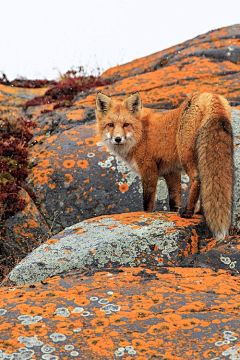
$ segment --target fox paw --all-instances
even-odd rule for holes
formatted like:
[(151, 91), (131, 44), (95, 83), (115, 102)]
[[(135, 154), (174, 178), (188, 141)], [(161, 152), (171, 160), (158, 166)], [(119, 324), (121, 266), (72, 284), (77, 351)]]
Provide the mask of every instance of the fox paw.
[(188, 210), (186, 209), (188, 208), (182, 208), (184, 209), (180, 209), (179, 213), (178, 213), (180, 217), (187, 218), (192, 218), (193, 214), (193, 212)]

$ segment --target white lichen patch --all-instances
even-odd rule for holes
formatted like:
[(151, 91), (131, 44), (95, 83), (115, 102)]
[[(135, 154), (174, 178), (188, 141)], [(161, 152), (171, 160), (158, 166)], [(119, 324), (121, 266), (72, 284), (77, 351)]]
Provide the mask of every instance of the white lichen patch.
[(43, 360), (57, 360), (60, 358), (58, 356), (50, 354), (44, 354), (42, 357)]
[(91, 312), (85, 311), (81, 314), (81, 316), (86, 317), (90, 316), (91, 315), (93, 314), (89, 313)]
[(58, 333), (54, 333), (49, 336), (53, 342), (61, 342), (66, 340), (66, 336), (64, 334)]
[(234, 346), (227, 349), (227, 350), (222, 352), (222, 355), (225, 356), (230, 356), (230, 359), (233, 360), (239, 360), (240, 358), (240, 347), (236, 346)]
[(40, 316), (36, 316), (24, 315), (20, 315), (18, 318), (18, 320), (22, 321), (21, 323), (22, 325), (26, 325), (35, 324), (42, 320), (42, 317)]
[(31, 350), (24, 348), (20, 348), (18, 352), (11, 353), (11, 354), (3, 352), (0, 349), (0, 360), (3, 359), (19, 360), (23, 360), (32, 359), (35, 353), (33, 350)]
[(216, 347), (217, 346), (221, 346), (228, 345), (233, 341), (236, 341), (237, 339), (237, 337), (233, 335), (237, 335), (234, 332), (230, 331), (224, 331), (223, 335), (224, 339), (225, 340), (215, 342)]
[(98, 301), (98, 303), (102, 305), (108, 304), (109, 301), (107, 299), (103, 298)]
[(79, 355), (79, 352), (75, 351), (73, 351), (69, 354), (74, 357)]
[(114, 160), (114, 156), (108, 156), (106, 160), (102, 162), (98, 162), (98, 165), (103, 168), (111, 168), (112, 166), (112, 161)]
[(58, 315), (62, 317), (69, 317), (70, 313), (68, 309), (63, 307), (61, 308), (57, 308), (54, 314)]
[(100, 310), (108, 314), (111, 314), (113, 312), (117, 312), (121, 310), (121, 306), (112, 304), (108, 304), (104, 306), (103, 306)]
[(95, 157), (95, 153), (88, 153), (87, 156), (88, 158), (92, 158)]
[(220, 257), (220, 261), (226, 265), (230, 265), (229, 266), (230, 269), (234, 269), (237, 263), (237, 261), (232, 261), (230, 257), (226, 257), (221, 255)]
[(74, 330), (72, 331), (77, 333), (82, 331), (82, 329), (81, 328), (72, 329)]
[(27, 348), (31, 348), (35, 346), (41, 346), (43, 345), (42, 341), (41, 341), (37, 339), (37, 335), (36, 335), (32, 337), (27, 337), (19, 336), (18, 339), (19, 342), (24, 344)]
[(116, 355), (114, 356), (120, 357), (124, 356), (125, 352), (129, 354), (127, 355), (136, 355), (137, 353), (133, 346), (128, 346), (124, 347), (120, 347), (116, 350), (114, 354)]
[(80, 307), (76, 307), (70, 312), (75, 313), (82, 313), (84, 310), (84, 308)]
[(7, 312), (7, 310), (5, 309), (0, 309), (0, 316), (2, 316), (6, 314)]
[(53, 347), (49, 345), (44, 345), (41, 349), (42, 352), (45, 353), (51, 353), (55, 351), (55, 347)]

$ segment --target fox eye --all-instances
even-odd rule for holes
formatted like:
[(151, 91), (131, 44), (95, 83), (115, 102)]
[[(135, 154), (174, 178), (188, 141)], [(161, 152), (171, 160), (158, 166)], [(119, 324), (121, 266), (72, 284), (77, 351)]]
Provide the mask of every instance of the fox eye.
[(107, 126), (110, 127), (114, 127), (114, 124), (112, 123), (108, 123)]
[(128, 123), (124, 123), (123, 127), (127, 127), (131, 124)]

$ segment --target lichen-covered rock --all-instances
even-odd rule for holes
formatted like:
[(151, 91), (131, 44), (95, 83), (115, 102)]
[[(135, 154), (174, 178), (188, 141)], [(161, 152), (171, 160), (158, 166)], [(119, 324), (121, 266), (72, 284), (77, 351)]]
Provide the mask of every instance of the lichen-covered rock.
[[(196, 216), (192, 219), (182, 219), (174, 213), (151, 213), (138, 212), (132, 213), (98, 217), (81, 222), (64, 230), (50, 239), (31, 253), (12, 270), (8, 278), (11, 284), (37, 283), (49, 277), (78, 267), (81, 271), (94, 269), (117, 268), (125, 266), (135, 267), (158, 268), (165, 266), (173, 267), (187, 264), (183, 261), (190, 255), (209, 250), (212, 246), (216, 245), (215, 241), (207, 240), (211, 235), (205, 228), (200, 216)], [(227, 243), (218, 245), (216, 251), (211, 251), (211, 267), (215, 269), (222, 268), (228, 270), (233, 270), (237, 275), (240, 271), (240, 255), (237, 238), (229, 238)], [(230, 267), (221, 265), (221, 257), (225, 254), (229, 257), (231, 252), (234, 265)]]
[(239, 327), (239, 318), (240, 288), (239, 277), (231, 276), (223, 271), (215, 272), (209, 269), (196, 269), (164, 268), (160, 267), (157, 272), (142, 268), (133, 268), (111, 269), (107, 271), (82, 273), (78, 271), (68, 272), (60, 276), (56, 276), (36, 285), (28, 285), (0, 290), (0, 358), (23, 359), (97, 359), (101, 360), (122, 358), (139, 360), (152, 359), (198, 360), (209, 359), (238, 359), (240, 354)]
[(20, 193), (20, 198), (25, 201), (26, 205), (23, 211), (17, 213), (6, 221), (6, 240), (10, 248), (9, 252), (14, 252), (16, 257), (20, 258), (24, 255), (25, 256), (33, 249), (40, 244), (45, 241), (49, 238), (50, 229), (41, 213), (35, 204), (26, 191), (22, 189)]
[(134, 75), (138, 75), (149, 72), (152, 72), (160, 68), (179, 62), (183, 62), (186, 57), (192, 57), (196, 56), (200, 58), (210, 58), (219, 62), (228, 61), (237, 64), (239, 61), (239, 43), (240, 45), (239, 36), (239, 32), (240, 24), (234, 25), (213, 30), (177, 45), (171, 47), (139, 59), (134, 60), (129, 63), (111, 68), (103, 73), (103, 77), (109, 79), (115, 78), (113, 79), (125, 78)]
[(201, 253), (195, 254), (190, 254), (181, 264), (181, 266), (192, 267), (210, 268), (216, 271), (220, 269), (226, 270), (233, 275), (240, 275), (240, 252), (239, 237), (233, 237), (228, 240), (228, 243), (221, 243), (216, 246), (212, 248), (204, 249), (201, 250)]
[(239, 88), (240, 74), (239, 68), (240, 54), (240, 41), (239, 36), (240, 26), (239, 24), (212, 31), (172, 47), (156, 53), (110, 69), (101, 76), (106, 79), (113, 78), (120, 81), (115, 84), (116, 86), (106, 88), (113, 96), (132, 92), (139, 87), (140, 93), (145, 102), (151, 107), (162, 108), (171, 108), (178, 105), (186, 95), (198, 91), (203, 91), (216, 92), (223, 95), (228, 98), (232, 106), (240, 106)]
[(7, 86), (0, 84), (0, 115), (3, 120), (4, 118), (11, 119), (15, 119), (25, 115), (25, 112), (23, 111), (23, 107), (26, 102), (27, 101), (37, 96), (43, 95), (46, 89), (26, 89)]

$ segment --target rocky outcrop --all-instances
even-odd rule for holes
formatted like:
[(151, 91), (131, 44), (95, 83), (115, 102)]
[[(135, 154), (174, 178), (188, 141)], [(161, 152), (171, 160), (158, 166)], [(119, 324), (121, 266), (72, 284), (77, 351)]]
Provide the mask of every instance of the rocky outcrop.
[(240, 266), (239, 237), (230, 237), (227, 242), (216, 244), (211, 238), (211, 234), (206, 232), (206, 226), (201, 220), (201, 216), (196, 216), (192, 219), (182, 219), (174, 213), (151, 213), (138, 212), (132, 213), (98, 217), (84, 221), (67, 228), (44, 243), (31, 253), (12, 270), (8, 278), (8, 285), (20, 285), (28, 283), (38, 283), (45, 280), (49, 276), (53, 276), (76, 268), (84, 271), (98, 269), (116, 269), (122, 267), (140, 267), (160, 270), (163, 266), (172, 267), (181, 266), (209, 268), (216, 270), (223, 269), (234, 275), (240, 274)]
[[(240, 98), (239, 94), (240, 72), (240, 24), (213, 31), (166, 50), (106, 71), (101, 78), (111, 80), (111, 85), (80, 93), (74, 99), (71, 107), (54, 109), (54, 103), (26, 107), (34, 97), (44, 95), (44, 89), (19, 89), (0, 85), (1, 116), (24, 116), (36, 122), (30, 150), (30, 167), (28, 181), (37, 196), (35, 202), (23, 189), (21, 195), (28, 205), (7, 221), (7, 237), (18, 250), (19, 258), (29, 250), (44, 242), (15, 267), (4, 282), (0, 295), (0, 358), (23, 359), (46, 358), (114, 359), (120, 357), (135, 359), (157, 358), (176, 359), (219, 359), (225, 357), (238, 358), (240, 353), (239, 334), (240, 266), (239, 237), (239, 178)], [(187, 94), (197, 91), (217, 92), (227, 97), (233, 107), (235, 174), (233, 221), (233, 236), (217, 245), (199, 215), (187, 221), (168, 211), (168, 194), (164, 182), (160, 180), (155, 213), (142, 213), (142, 190), (139, 178), (131, 172), (101, 144), (95, 134), (94, 105), (96, 93), (100, 90), (114, 97), (120, 97), (138, 90), (146, 106), (162, 111), (178, 106)], [(188, 190), (188, 178), (182, 177), (182, 193), (185, 200)]]
[(160, 268), (154, 271), (141, 267), (110, 269), (106, 271), (70, 271), (37, 284), (4, 289), (0, 290), (0, 357), (16, 359), (97, 359), (102, 360), (123, 358), (140, 360), (160, 358), (179, 360), (198, 359), (237, 359), (240, 353), (239, 332), (239, 277), (231, 276), (222, 271), (215, 272), (209, 269)]
[[(233, 124), (235, 139), (235, 166), (236, 170), (234, 198), (233, 222), (235, 233), (239, 225), (240, 199), (239, 192), (239, 138), (240, 134), (239, 123), (239, 82), (240, 78), (239, 63), (239, 24), (208, 33), (171, 48), (107, 71), (101, 76), (105, 79), (111, 79), (112, 84), (89, 91), (82, 92), (76, 96), (71, 107), (53, 110), (54, 103), (28, 107), (24, 112), (24, 104), (35, 96), (42, 96), (47, 89), (20, 89), (0, 85), (2, 117), (10, 114), (14, 117), (24, 116), (36, 123), (30, 151), (30, 167), (28, 181), (37, 196), (37, 206), (33, 206), (21, 214), (17, 214), (7, 221), (7, 236), (25, 249), (30, 243), (36, 246), (40, 239), (45, 240), (77, 222), (97, 216), (138, 211), (142, 210), (142, 188), (140, 179), (102, 145), (96, 137), (94, 107), (96, 93), (100, 90), (114, 97), (121, 97), (138, 89), (146, 106), (159, 109), (173, 108), (179, 105), (185, 96), (195, 91), (214, 91), (227, 97), (233, 106)], [(163, 180), (158, 185), (156, 211), (169, 210), (167, 189)], [(183, 175), (182, 182), (183, 204), (188, 193), (188, 179)], [(37, 220), (35, 229), (33, 219)]]

